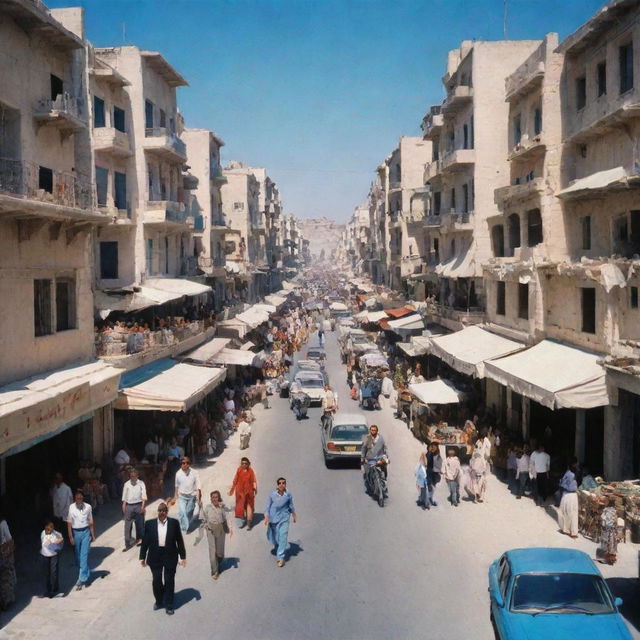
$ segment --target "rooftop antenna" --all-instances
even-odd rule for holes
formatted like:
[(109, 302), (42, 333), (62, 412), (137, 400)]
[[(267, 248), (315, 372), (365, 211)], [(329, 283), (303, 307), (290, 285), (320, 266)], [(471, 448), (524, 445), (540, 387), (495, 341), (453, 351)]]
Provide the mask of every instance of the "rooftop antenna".
[(508, 0), (503, 0), (503, 34), (504, 40), (508, 40)]

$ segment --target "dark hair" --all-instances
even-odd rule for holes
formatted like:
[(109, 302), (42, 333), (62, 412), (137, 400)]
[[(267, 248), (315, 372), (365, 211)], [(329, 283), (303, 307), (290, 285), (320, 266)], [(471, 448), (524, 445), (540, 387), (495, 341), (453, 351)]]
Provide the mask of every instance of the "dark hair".
[(241, 462), (248, 462), (246, 463), (250, 464), (250, 459), (249, 461), (248, 457), (242, 457), (241, 460)]
[(277, 480), (277, 484), (279, 484), (282, 480), (285, 484), (286, 483), (286, 479), (283, 477), (279, 477)]
[(84, 499), (85, 495), (85, 493), (82, 488), (77, 488), (74, 492), (74, 499), (77, 494), (81, 494), (83, 497)]
[(217, 495), (220, 501), (222, 500), (221, 494), (219, 490), (215, 490), (210, 492), (210, 496), (211, 498), (214, 494)]

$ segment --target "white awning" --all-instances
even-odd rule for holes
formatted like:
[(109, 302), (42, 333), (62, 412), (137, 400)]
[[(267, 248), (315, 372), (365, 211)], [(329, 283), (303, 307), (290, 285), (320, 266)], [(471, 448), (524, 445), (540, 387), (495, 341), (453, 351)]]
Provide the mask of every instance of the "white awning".
[(435, 404), (449, 404), (458, 403), (461, 398), (461, 393), (450, 382), (440, 379), (428, 381), (423, 383), (411, 384), (407, 387), (410, 393), (421, 402), (428, 405)]
[(258, 305), (254, 305), (245, 311), (239, 314), (237, 314), (235, 318), (243, 322), (252, 329), (255, 328), (269, 320), (269, 313), (266, 309), (262, 308)]
[(277, 308), (278, 307), (287, 302), (287, 298), (276, 294), (265, 296), (265, 302)]
[(330, 304), (329, 308), (330, 310), (339, 311), (348, 311), (348, 307), (344, 304), (339, 302), (334, 302)]
[(361, 356), (359, 360), (361, 365), (365, 364), (370, 367), (384, 367), (389, 368), (388, 362), (382, 353), (378, 352), (371, 352), (365, 354)]
[(291, 291), (299, 286), (299, 285), (288, 281), (284, 281), (280, 284), (282, 284), (282, 288), (286, 291)]
[(485, 361), (501, 357), (524, 349), (525, 345), (519, 342), (492, 333), (478, 326), (474, 325), (453, 333), (431, 339), (431, 353), (438, 357), (458, 371), (480, 378), (485, 377)]
[(439, 264), (435, 267), (435, 271), (439, 276), (449, 278), (458, 278), (475, 277), (476, 271), (474, 248), (467, 247), (462, 249), (452, 258), (443, 263)]
[(290, 290), (284, 289), (280, 289), (282, 290), (277, 291), (275, 295), (288, 299), (288, 296), (293, 292)]
[(56, 430), (76, 419), (108, 404), (115, 399), (122, 370), (110, 366), (101, 360), (91, 363), (44, 373), (0, 387), (0, 454), (44, 440), (55, 434)]
[(261, 367), (263, 363), (263, 359), (261, 354), (256, 354), (248, 350), (224, 348), (215, 355), (212, 362), (221, 365), (256, 366), (257, 367)]
[(210, 393), (226, 376), (226, 370), (222, 368), (203, 367), (164, 359), (124, 374), (121, 381), (122, 386), (115, 404), (115, 409), (132, 410), (186, 411)]
[(216, 333), (221, 337), (243, 338), (249, 330), (247, 324), (239, 320), (234, 318), (218, 322), (216, 326)]
[(485, 363), (486, 376), (552, 409), (559, 408), (590, 408), (608, 405), (609, 401), (605, 379), (605, 369), (597, 362), (604, 357), (599, 354), (549, 340), (544, 340), (538, 344), (519, 353)]
[(568, 187), (558, 192), (556, 196), (561, 199), (567, 199), (583, 195), (587, 195), (591, 192), (606, 188), (625, 180), (628, 177), (624, 167), (620, 166), (608, 170), (597, 172), (581, 179), (576, 180)]
[(431, 343), (429, 337), (413, 336), (410, 342), (399, 342), (395, 345), (402, 350), (407, 356), (414, 357), (424, 355), (430, 352)]
[(402, 329), (403, 330), (409, 330), (424, 329), (425, 326), (423, 318), (418, 314), (411, 314), (413, 315), (404, 316), (400, 318), (388, 320), (388, 324), (391, 329), (396, 330)]
[(182, 359), (199, 363), (207, 363), (218, 353), (225, 347), (226, 347), (231, 340), (230, 338), (219, 338), (214, 338), (208, 342), (202, 345), (190, 353), (182, 357)]
[(151, 288), (166, 294), (177, 295), (178, 297), (187, 296), (203, 295), (212, 291), (210, 286), (194, 282), (186, 279), (166, 278), (154, 278), (146, 280), (142, 289)]
[(383, 311), (372, 311), (374, 312), (366, 311), (362, 311), (353, 317), (361, 322), (379, 322), (380, 320), (388, 318), (388, 315)]
[(368, 308), (376, 306), (378, 302), (377, 297), (374, 296), (369, 298), (364, 301), (364, 305)]

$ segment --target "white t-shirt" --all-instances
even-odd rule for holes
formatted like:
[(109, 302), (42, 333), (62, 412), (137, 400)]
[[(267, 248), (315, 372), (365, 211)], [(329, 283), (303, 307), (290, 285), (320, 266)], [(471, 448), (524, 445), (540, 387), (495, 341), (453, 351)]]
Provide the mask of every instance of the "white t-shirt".
[(69, 505), (73, 502), (73, 495), (69, 486), (63, 482), (58, 486), (53, 486), (51, 490), (51, 495), (53, 507), (53, 512), (54, 516), (62, 520), (66, 521), (67, 519)]
[(69, 507), (67, 522), (71, 522), (72, 529), (81, 529), (89, 526), (89, 525), (92, 520), (92, 507), (87, 503), (82, 503), (80, 509), (74, 501)]
[(250, 435), (251, 433), (251, 427), (249, 423), (244, 420), (238, 424), (238, 430), (241, 436), (242, 435)]
[(40, 554), (45, 557), (53, 557), (57, 555), (62, 548), (63, 544), (63, 537), (58, 531), (54, 530), (48, 535), (44, 530), (41, 533), (41, 549)]
[(168, 517), (163, 524), (159, 519), (157, 520), (158, 524), (158, 543), (159, 547), (165, 547), (166, 543), (166, 538), (168, 526)]
[(175, 484), (179, 494), (188, 495), (195, 495), (196, 491), (201, 489), (201, 485), (198, 472), (191, 468), (190, 467), (188, 475), (184, 470), (181, 469), (177, 471), (175, 479)]

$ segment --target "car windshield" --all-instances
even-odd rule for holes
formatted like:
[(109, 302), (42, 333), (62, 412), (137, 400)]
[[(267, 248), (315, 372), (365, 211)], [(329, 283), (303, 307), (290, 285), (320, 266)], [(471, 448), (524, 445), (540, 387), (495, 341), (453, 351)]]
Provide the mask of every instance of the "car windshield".
[(318, 378), (302, 377), (297, 380), (303, 387), (312, 388), (321, 388), (324, 386), (324, 382), (322, 378)]
[(602, 578), (596, 575), (564, 573), (552, 573), (550, 574), (522, 574), (517, 576), (514, 583), (511, 607), (511, 611), (531, 613), (563, 613), (572, 614), (576, 613), (589, 614), (611, 613), (615, 610), (607, 587)]
[(320, 358), (324, 357), (324, 353), (320, 351), (311, 350), (310, 349), (306, 355), (310, 358)]
[(334, 426), (331, 432), (331, 438), (337, 440), (354, 440), (360, 442), (368, 432), (368, 429), (366, 425), (354, 425), (343, 424)]

